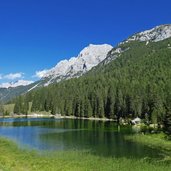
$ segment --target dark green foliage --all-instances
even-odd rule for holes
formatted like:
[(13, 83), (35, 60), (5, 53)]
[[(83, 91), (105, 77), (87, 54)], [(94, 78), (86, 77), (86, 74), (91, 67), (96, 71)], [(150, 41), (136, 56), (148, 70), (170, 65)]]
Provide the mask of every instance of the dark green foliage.
[[(171, 49), (168, 48), (168, 44), (171, 44), (171, 38), (163, 41), (154, 43), (149, 43), (147, 47), (144, 42), (138, 42), (134, 41), (120, 45), (122, 49), (130, 48), (123, 53), (116, 59), (105, 65), (102, 63), (80, 78), (76, 78), (60, 82), (60, 83), (51, 85), (29, 93), (24, 98), (24, 104), (27, 98), (28, 100), (33, 102), (32, 111), (51, 111), (52, 114), (59, 113), (63, 115), (73, 115), (81, 117), (101, 117), (114, 118), (127, 117), (129, 116), (134, 117), (138, 116), (154, 123), (161, 122), (165, 116), (166, 110), (170, 110), (168, 107), (170, 97), (169, 92), (171, 92)], [(20, 100), (16, 100), (16, 110), (18, 110), (17, 106)], [(112, 52), (110, 52), (108, 56), (112, 57)]]
[(9, 111), (5, 110), (4, 112), (4, 116), (9, 116), (10, 115)]
[(14, 113), (17, 114), (27, 114), (29, 109), (29, 101), (27, 100), (27, 96), (24, 100), (23, 98), (25, 97), (19, 96), (16, 100), (16, 102), (14, 108)]
[(39, 81), (36, 82), (32, 84), (30, 84), (26, 86), (20, 86), (16, 87), (12, 88), (14, 87), (8, 88), (0, 88), (0, 102), (7, 103), (9, 103), (10, 104), (14, 98), (22, 94), (23, 94), (36, 85), (39, 84)]
[(165, 117), (164, 120), (163, 124), (164, 122), (164, 132), (171, 137), (171, 112), (168, 112)]
[(163, 123), (164, 125), (164, 130), (167, 135), (170, 136), (171, 139), (171, 90), (167, 97), (166, 106), (166, 117), (165, 115)]
[(1, 117), (4, 113), (4, 109), (3, 104), (0, 103), (0, 115)]

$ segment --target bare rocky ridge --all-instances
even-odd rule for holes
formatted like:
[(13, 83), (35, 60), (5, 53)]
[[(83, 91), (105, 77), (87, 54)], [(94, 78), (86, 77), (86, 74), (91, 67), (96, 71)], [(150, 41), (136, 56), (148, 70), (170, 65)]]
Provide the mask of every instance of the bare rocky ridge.
[(149, 30), (143, 31), (145, 32), (141, 32), (137, 34), (136, 34), (129, 38), (128, 39), (126, 42), (137, 40), (138, 41), (149, 41), (156, 42), (164, 40), (170, 37), (171, 37), (171, 24), (166, 24), (168, 25), (161, 25), (156, 27)]
[(71, 78), (78, 77), (90, 70), (95, 66), (97, 65), (105, 59), (108, 53), (113, 47), (110, 45), (106, 44), (100, 45), (96, 45), (90, 44), (90, 45), (82, 50), (77, 57), (73, 57), (68, 60), (63, 60), (60, 62), (53, 68), (49, 70), (44, 74), (43, 78), (48, 79), (48, 82), (44, 84), (46, 86), (54, 82), (58, 82), (65, 79), (69, 79)]
[[(106, 58), (103, 62), (103, 64), (107, 64), (111, 62), (113, 60), (120, 56), (121, 54), (122, 53), (130, 49), (130, 47), (125, 48), (124, 49), (122, 45), (124, 45), (134, 41), (146, 42), (146, 46), (147, 44), (148, 46), (149, 42), (158, 42), (166, 39), (171, 37), (171, 24), (167, 24), (165, 25), (161, 25), (153, 28), (149, 30), (144, 31), (133, 35), (126, 40), (118, 44), (118, 46), (114, 48), (109, 52), (107, 57)], [(170, 47), (168, 44), (168, 48)]]

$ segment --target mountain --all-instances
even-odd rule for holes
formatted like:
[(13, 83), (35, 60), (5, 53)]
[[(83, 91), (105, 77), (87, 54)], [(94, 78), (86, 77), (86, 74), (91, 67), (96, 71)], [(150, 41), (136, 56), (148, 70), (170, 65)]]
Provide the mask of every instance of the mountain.
[(90, 70), (95, 66), (97, 65), (105, 59), (108, 53), (113, 47), (110, 45), (106, 44), (100, 45), (96, 45), (90, 44), (90, 45), (82, 50), (77, 57), (73, 57), (68, 60), (63, 60), (58, 63), (55, 67), (49, 70), (44, 74), (42, 79), (47, 81), (46, 82), (44, 85), (47, 86), (52, 83), (56, 82), (60, 82), (62, 80), (71, 79), (69, 78), (79, 77), (85, 73)]
[(125, 41), (125, 42), (136, 41), (134, 40), (141, 41), (147, 41), (156, 42), (164, 40), (170, 37), (171, 37), (171, 24), (167, 24), (165, 25), (161, 25), (156, 27), (149, 30), (147, 30), (143, 32), (141, 32), (132, 36)]
[(157, 26), (149, 30), (144, 31), (133, 35), (129, 37), (129, 38), (124, 41), (120, 43), (114, 48), (109, 52), (107, 57), (103, 62), (103, 64), (107, 64), (118, 57), (124, 52), (130, 49), (130, 46), (131, 42), (146, 42), (146, 46), (147, 44), (148, 46), (149, 42), (157, 42), (162, 41), (171, 37), (171, 24), (167, 24), (163, 25)]
[[(171, 37), (171, 27), (171, 24), (161, 25), (151, 29), (133, 35), (124, 41), (120, 43), (115, 47), (113, 49), (111, 45), (104, 44), (102, 45), (95, 45), (91, 44), (87, 47), (82, 50), (77, 57), (73, 57), (68, 60), (64, 60), (60, 62), (53, 68), (45, 71), (44, 74), (40, 80), (32, 84), (25, 86), (21, 86), (13, 88), (3, 89), (5, 88), (0, 88), (0, 99), (4, 101), (7, 101), (12, 98), (20, 94), (24, 94), (31, 91), (32, 90), (40, 87), (47, 86), (53, 83), (59, 82), (62, 80), (67, 80), (71, 78), (77, 78), (81, 76), (85, 73), (90, 70), (95, 71), (93, 70), (99, 71), (99, 70), (95, 68), (103, 68), (104, 65), (107, 65), (127, 52), (128, 54), (131, 49), (132, 48), (141, 42), (146, 44), (144, 45), (150, 48), (150, 44), (154, 42), (154, 43), (161, 42)], [(169, 43), (168, 42), (167, 49), (171, 48), (171, 44)], [(6, 91), (8, 94), (8, 96), (6, 96)]]
[(14, 87), (2, 88), (0, 88), (0, 102), (7, 102), (13, 99), (14, 97), (27, 93), (29, 89), (30, 90), (31, 89), (39, 83), (37, 82), (24, 86), (22, 85)]
[(62, 81), (62, 80), (71, 79), (69, 78), (79, 77), (88, 71), (92, 69), (92, 67), (96, 66), (97, 65), (106, 58), (107, 54), (113, 47), (110, 45), (106, 44), (100, 45), (96, 45), (90, 44), (89, 46), (84, 48), (79, 54), (77, 57), (73, 57), (68, 60), (63, 60), (58, 63), (54, 68), (47, 70), (46, 71), (42, 77), (42, 79), (33, 83), (28, 81), (21, 80), (14, 82), (9, 83), (1, 84), (0, 89), (0, 101), (7, 101), (16, 96), (21, 95), (19, 94), (24, 94), (36, 88), (44, 86), (48, 86), (50, 84)]
[[(147, 31), (133, 35), (135, 37), (139, 37), (139, 39), (133, 40), (129, 38), (110, 51), (105, 59), (101, 63), (79, 78), (75, 78), (63, 81), (57, 84), (52, 84), (29, 93), (23, 96), (23, 102), (20, 98), (16, 104), (16, 109), (29, 101), (32, 101), (32, 112), (41, 111), (49, 111), (53, 114), (59, 113), (63, 115), (72, 115), (80, 117), (103, 117), (119, 119), (120, 117), (125, 118), (133, 118), (138, 116), (145, 120), (154, 124), (161, 123), (168, 112), (171, 111), (171, 57), (171, 37), (164, 33), (168, 33), (170, 29), (169, 25), (163, 25), (150, 30), (152, 31)], [(152, 34), (153, 32), (157, 35), (147, 40), (142, 39), (138, 35)], [(159, 40), (158, 35), (160, 35), (160, 42), (155, 40)], [(163, 39), (164, 35), (168, 36)], [(22, 102), (19, 105), (19, 100)], [(17, 111), (18, 113), (22, 111)]]

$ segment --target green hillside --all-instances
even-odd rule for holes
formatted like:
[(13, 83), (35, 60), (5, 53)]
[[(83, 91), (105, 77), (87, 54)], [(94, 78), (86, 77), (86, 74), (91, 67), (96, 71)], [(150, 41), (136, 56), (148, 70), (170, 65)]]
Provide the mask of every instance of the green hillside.
[[(24, 107), (24, 103), (33, 102), (32, 111), (47, 111), (51, 110), (52, 114), (60, 113), (63, 115), (71, 115), (89, 117), (105, 117), (109, 118), (132, 117), (138, 116), (150, 120), (154, 123), (161, 121), (166, 113), (170, 111), (171, 93), (171, 50), (169, 44), (171, 44), (171, 39), (167, 39), (159, 42), (150, 42), (147, 46), (145, 42), (134, 41), (119, 45), (119, 46), (124, 52), (121, 53), (118, 58), (108, 63), (105, 61), (82, 77), (65, 81), (45, 87), (27, 94), (26, 96), (20, 97), (15, 106), (15, 112), (19, 112), (18, 110), (22, 109), (21, 103)], [(114, 48), (109, 54), (106, 60), (115, 58)]]

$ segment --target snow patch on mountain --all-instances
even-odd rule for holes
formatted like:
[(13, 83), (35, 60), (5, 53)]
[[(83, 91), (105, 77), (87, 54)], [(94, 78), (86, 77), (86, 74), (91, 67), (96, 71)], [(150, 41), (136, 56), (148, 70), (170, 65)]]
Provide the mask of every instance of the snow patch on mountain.
[(29, 89), (27, 92), (29, 92), (33, 90), (34, 89), (39, 86), (39, 83)]
[(20, 86), (25, 86), (33, 83), (33, 81), (23, 80), (19, 80), (14, 82), (2, 83), (0, 84), (0, 88), (12, 88)]

